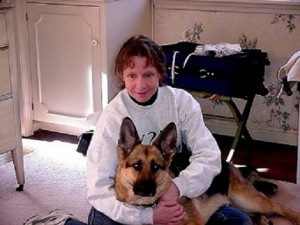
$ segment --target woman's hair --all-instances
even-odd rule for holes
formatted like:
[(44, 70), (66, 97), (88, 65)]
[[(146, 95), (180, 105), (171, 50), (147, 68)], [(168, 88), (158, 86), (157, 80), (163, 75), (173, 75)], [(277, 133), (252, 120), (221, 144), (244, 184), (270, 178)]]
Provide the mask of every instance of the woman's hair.
[(137, 35), (130, 38), (123, 44), (116, 57), (115, 62), (115, 74), (117, 78), (117, 84), (120, 89), (126, 88), (122, 78), (123, 76), (123, 72), (127, 67), (132, 66), (132, 57), (135, 56), (146, 57), (147, 66), (150, 65), (154, 66), (161, 75), (159, 83), (160, 87), (163, 85), (163, 81), (166, 75), (166, 62), (164, 53), (162, 49), (156, 42), (149, 38), (145, 36), (141, 35)]

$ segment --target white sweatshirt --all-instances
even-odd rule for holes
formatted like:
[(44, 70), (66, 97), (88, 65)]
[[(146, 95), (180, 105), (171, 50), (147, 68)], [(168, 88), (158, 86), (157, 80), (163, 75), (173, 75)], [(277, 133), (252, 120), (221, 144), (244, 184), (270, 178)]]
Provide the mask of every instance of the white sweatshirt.
[(114, 179), (118, 162), (117, 149), (121, 123), (124, 117), (128, 116), (133, 120), (143, 144), (150, 144), (161, 130), (170, 122), (174, 122), (177, 126), (178, 136), (177, 145), (179, 148), (183, 140), (192, 151), (191, 164), (173, 180), (179, 190), (181, 196), (195, 197), (200, 195), (205, 192), (211, 183), (213, 178), (220, 172), (221, 166), (221, 155), (217, 144), (211, 133), (204, 124), (202, 113), (199, 103), (186, 91), (165, 86), (166, 87), (159, 87), (157, 98), (152, 105), (144, 106), (139, 105), (132, 100), (125, 89), (120, 92), (109, 104), (105, 109), (98, 120), (96, 128), (87, 153), (87, 174), (88, 200), (93, 207), (119, 223), (132, 225), (137, 224), (153, 224), (153, 211), (151, 207), (147, 208), (131, 206), (117, 200), (113, 187)]

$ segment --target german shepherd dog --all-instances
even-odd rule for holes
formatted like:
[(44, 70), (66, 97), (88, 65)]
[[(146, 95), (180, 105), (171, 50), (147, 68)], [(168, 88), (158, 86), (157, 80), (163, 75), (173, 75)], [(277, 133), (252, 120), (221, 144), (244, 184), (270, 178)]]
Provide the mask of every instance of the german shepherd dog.
[[(126, 117), (123, 121), (121, 126), (118, 147), (118, 152), (119, 162), (115, 179), (115, 191), (118, 200), (134, 205), (139, 205), (148, 206), (157, 203), (159, 199), (169, 187), (174, 175), (171, 170), (173, 157), (176, 151), (176, 142), (177, 136), (176, 125), (173, 123), (168, 124), (154, 141), (152, 145), (142, 145), (135, 126), (130, 118)], [(295, 212), (281, 204), (273, 203), (262, 193), (256, 190), (249, 181), (244, 178), (236, 167), (229, 163), (223, 161), (221, 173), (215, 177), (210, 187), (207, 192), (196, 198), (190, 198), (182, 197), (178, 200), (184, 205), (186, 216), (183, 224), (204, 225), (210, 217), (220, 206), (232, 204), (235, 207), (247, 213), (261, 215), (258, 223), (262, 225), (273, 224), (264, 215), (268, 213), (275, 213), (287, 218), (295, 225), (300, 225), (300, 214)]]

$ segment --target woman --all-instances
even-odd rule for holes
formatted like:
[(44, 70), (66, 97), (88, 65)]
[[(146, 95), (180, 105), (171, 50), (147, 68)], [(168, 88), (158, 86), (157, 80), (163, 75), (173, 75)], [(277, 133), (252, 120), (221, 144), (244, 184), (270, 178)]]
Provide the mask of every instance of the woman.
[[(89, 225), (110, 224), (171, 224), (176, 225), (182, 223), (185, 213), (181, 204), (177, 201), (180, 196), (195, 197), (200, 195), (206, 191), (215, 176), (221, 171), (221, 155), (217, 144), (211, 133), (206, 127), (203, 120), (202, 113), (199, 103), (186, 91), (162, 85), (166, 72), (164, 55), (159, 45), (149, 38), (141, 35), (129, 38), (122, 46), (116, 58), (115, 67), (115, 73), (119, 82), (121, 90), (105, 109), (99, 119), (87, 153), (87, 174), (88, 200), (92, 206), (89, 218)], [(117, 200), (113, 187), (118, 162), (117, 149), (120, 128), (123, 118), (128, 116), (133, 120), (143, 144), (149, 144), (168, 123), (174, 122), (178, 130), (178, 138), (177, 145), (179, 151), (182, 143), (186, 143), (192, 154), (189, 166), (174, 179), (168, 191), (162, 196), (156, 208), (131, 206)], [(220, 212), (215, 213), (209, 222), (211, 224), (251, 224), (249, 217), (230, 207), (222, 207)], [(224, 216), (229, 218), (224, 220)]]

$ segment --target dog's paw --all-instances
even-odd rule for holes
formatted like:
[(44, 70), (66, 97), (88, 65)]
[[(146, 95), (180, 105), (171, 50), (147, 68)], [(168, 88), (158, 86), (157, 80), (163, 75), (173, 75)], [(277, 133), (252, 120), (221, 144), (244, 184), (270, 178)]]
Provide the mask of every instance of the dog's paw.
[(278, 190), (278, 186), (275, 184), (268, 181), (262, 181), (258, 180), (253, 183), (253, 186), (259, 191), (265, 194), (265, 195), (270, 197), (271, 196), (275, 194)]
[(257, 216), (256, 214), (254, 218), (253, 218), (255, 222), (255, 224), (260, 225), (273, 225), (273, 222), (266, 216), (261, 214), (257, 214)]

